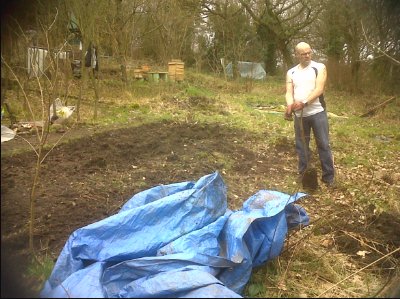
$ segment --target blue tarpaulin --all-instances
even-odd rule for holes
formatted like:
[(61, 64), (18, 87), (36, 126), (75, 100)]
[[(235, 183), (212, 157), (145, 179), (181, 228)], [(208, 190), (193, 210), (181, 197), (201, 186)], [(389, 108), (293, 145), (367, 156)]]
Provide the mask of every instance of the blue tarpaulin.
[(192, 298), (196, 297), (211, 298), (240, 298), (246, 284), (250, 278), (252, 268), (258, 266), (280, 255), (288, 230), (299, 225), (308, 225), (309, 217), (303, 208), (294, 202), (307, 194), (301, 193), (292, 195), (270, 190), (260, 190), (244, 202), (242, 209), (233, 211), (227, 208), (227, 191), (223, 180), (218, 171), (201, 177), (197, 182), (185, 182), (157, 186), (138, 193), (125, 203), (118, 213), (102, 220), (78, 229), (72, 233), (61, 252), (53, 269), (40, 294), (42, 298), (64, 298), (69, 297), (96, 298), (173, 297)]

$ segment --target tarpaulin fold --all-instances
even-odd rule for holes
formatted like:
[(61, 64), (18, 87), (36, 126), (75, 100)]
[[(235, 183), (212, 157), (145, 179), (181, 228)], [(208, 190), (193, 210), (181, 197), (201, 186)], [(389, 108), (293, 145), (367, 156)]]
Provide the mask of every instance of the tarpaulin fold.
[(308, 225), (309, 219), (305, 210), (294, 202), (307, 194), (301, 193), (292, 195), (270, 190), (260, 190), (244, 202), (241, 210), (231, 211), (227, 206), (227, 190), (221, 175), (217, 171), (202, 177), (196, 182), (185, 182), (157, 186), (138, 193), (126, 202), (118, 213), (102, 220), (78, 229), (72, 233), (61, 252), (53, 269), (40, 294), (44, 298), (55, 297), (107, 298), (120, 297), (124, 298), (201, 297), (240, 297), (251, 275), (252, 269), (278, 256), (282, 250), (288, 229), (302, 225)]

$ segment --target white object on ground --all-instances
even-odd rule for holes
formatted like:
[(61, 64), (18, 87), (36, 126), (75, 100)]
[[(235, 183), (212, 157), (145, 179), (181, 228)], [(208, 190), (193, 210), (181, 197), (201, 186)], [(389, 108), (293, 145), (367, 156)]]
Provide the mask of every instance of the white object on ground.
[(14, 131), (3, 125), (1, 125), (1, 143), (11, 140), (15, 137), (16, 133)]
[(348, 119), (348, 117), (346, 116), (340, 116), (336, 114), (329, 112), (327, 112), (328, 117), (333, 118), (343, 118)]
[[(75, 106), (64, 106), (59, 98), (58, 98), (54, 101), (53, 105), (55, 105), (57, 116), (60, 118), (54, 122), (56, 123), (62, 122), (64, 121), (70, 117), (75, 109)], [(50, 112), (49, 119), (51, 119), (53, 115), (53, 107), (54, 106), (50, 107)]]

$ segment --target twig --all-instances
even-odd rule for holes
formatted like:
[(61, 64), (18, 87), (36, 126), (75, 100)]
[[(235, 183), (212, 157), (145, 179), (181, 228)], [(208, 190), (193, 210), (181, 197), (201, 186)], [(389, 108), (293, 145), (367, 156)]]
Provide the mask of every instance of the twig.
[[(289, 245), (283, 252), (291, 250), (293, 247), (297, 246), (297, 244), (301, 242), (305, 239), (309, 237), (311, 235), (315, 233), (314, 230), (315, 229), (311, 229), (306, 235), (302, 237), (289, 247)], [(328, 214), (330, 215), (325, 215), (329, 218), (330, 217), (334, 217), (342, 213), (347, 212), (344, 210), (333, 213)], [(321, 217), (312, 222), (310, 225), (314, 225), (323, 220), (328, 221), (329, 219)], [(294, 232), (297, 233), (297, 231)]]
[(283, 274), (283, 278), (280, 279), (282, 283), (285, 278), (286, 278), (288, 270), (289, 270), (289, 267), (291, 263), (293, 257), (296, 251), (299, 247), (300, 246), (295, 246), (295, 247), (288, 261), (287, 266)]
[(50, 31), (52, 27), (56, 21), (58, 14), (58, 10), (59, 9), (55, 8), (56, 9), (56, 13), (54, 17), (54, 19), (50, 26), (48, 27), (47, 31)]
[(66, 289), (62, 283), (60, 285), (64, 290), (66, 293), (69, 299), (70, 297), (71, 299), (71, 296), (67, 289)]
[(30, 146), (37, 156), (39, 155), (35, 148), (28, 140), (23, 137), (19, 135), (17, 135), (15, 136), (22, 139), (30, 145), (28, 146)]
[(49, 153), (53, 152), (52, 151), (58, 144), (63, 138), (72, 128), (68, 130), (69, 131), (64, 132), (64, 134), (57, 140), (55, 144), (53, 144), (53, 145), (49, 151), (45, 154), (43, 158), (40, 162), (40, 164), (42, 164), (44, 160), (45, 160)]
[(358, 273), (371, 266), (385, 258), (399, 251), (400, 251), (400, 248), (397, 248), (397, 249), (376, 260), (373, 262), (362, 268), (346, 277), (334, 285), (318, 295), (318, 297), (322, 297), (321, 296), (337, 286), (346, 280)]
[[(382, 255), (384, 254), (375, 248), (369, 245), (364, 241), (352, 235), (351, 233), (341, 230), (341, 232), (342, 232), (348, 236), (356, 240), (360, 243), (365, 245), (371, 249)], [(382, 245), (382, 244), (377, 243), (377, 244)]]

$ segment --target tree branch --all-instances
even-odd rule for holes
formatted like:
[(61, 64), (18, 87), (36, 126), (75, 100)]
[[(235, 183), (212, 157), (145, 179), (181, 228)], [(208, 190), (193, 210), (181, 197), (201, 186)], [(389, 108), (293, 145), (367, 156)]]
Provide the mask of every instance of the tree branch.
[(382, 50), (377, 46), (369, 41), (367, 37), (364, 28), (362, 20), (361, 23), (362, 28), (364, 36), (364, 37), (368, 44), (370, 44), (373, 48), (379, 50), (377, 51), (381, 53), (385, 56), (396, 63), (396, 64), (400, 65), (400, 61), (397, 60), (392, 57)]

